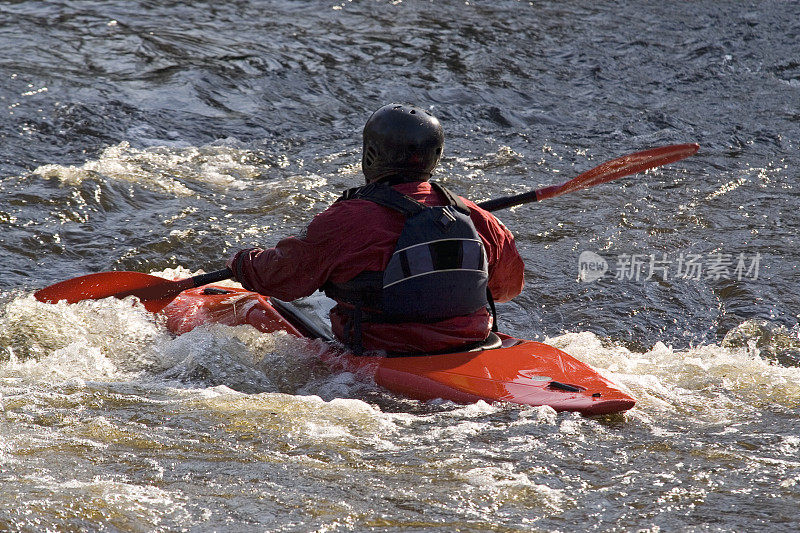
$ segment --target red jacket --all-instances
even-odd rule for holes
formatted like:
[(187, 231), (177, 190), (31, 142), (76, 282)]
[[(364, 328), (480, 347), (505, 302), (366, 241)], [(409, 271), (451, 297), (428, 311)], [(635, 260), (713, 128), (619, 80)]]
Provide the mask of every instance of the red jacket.
[[(287, 301), (310, 295), (328, 281), (339, 283), (348, 281), (363, 271), (383, 271), (388, 263), (405, 222), (402, 214), (367, 200), (356, 199), (335, 203), (313, 219), (302, 236), (283, 239), (274, 248), (241, 250), (228, 261), (230, 267), (237, 260), (242, 271), (237, 279), (249, 289)], [(389, 324), (364, 322), (361, 342), (366, 350), (385, 350), (389, 352), (420, 352), (445, 350), (486, 338), (491, 328), (491, 316), (483, 309), (470, 315), (457, 317), (432, 324), (412, 323)], [(519, 294), (523, 286), (524, 264), (517, 251), (512, 234), (491, 214), (464, 199), (471, 212), (471, 218), (483, 241), (489, 264), (489, 287), (495, 300), (504, 303)], [(442, 205), (446, 203), (428, 182), (412, 182), (392, 186), (398, 191), (428, 205)], [(331, 312), (331, 324), (336, 337), (342, 340), (346, 316), (339, 304)]]

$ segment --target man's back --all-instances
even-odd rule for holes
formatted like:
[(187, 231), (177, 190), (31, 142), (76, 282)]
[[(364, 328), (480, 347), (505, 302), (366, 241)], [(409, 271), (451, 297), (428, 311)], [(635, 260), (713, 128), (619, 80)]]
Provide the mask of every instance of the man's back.
[[(302, 237), (284, 239), (274, 249), (257, 252), (243, 267), (237, 278), (252, 289), (284, 299), (294, 299), (311, 294), (326, 283), (345, 283), (364, 271), (383, 271), (392, 255), (406, 219), (401, 213), (367, 200), (355, 199), (335, 203), (313, 220)], [(469, 342), (483, 340), (488, 334), (492, 324), (489, 314), (484, 308), (471, 314), (453, 317), (434, 323), (396, 323), (364, 322), (361, 333), (363, 347), (367, 350), (381, 349), (396, 353), (434, 351), (457, 347)], [(489, 287), (496, 301), (506, 301), (520, 293), (523, 283), (523, 263), (517, 252), (512, 235), (494, 216), (465, 200), (471, 212), (470, 217), (483, 241), (489, 265)], [(445, 199), (427, 182), (410, 182), (394, 185), (394, 189), (426, 205), (445, 205)], [(339, 303), (331, 312), (332, 328), (338, 339), (346, 341), (352, 338), (352, 313), (346, 304)]]

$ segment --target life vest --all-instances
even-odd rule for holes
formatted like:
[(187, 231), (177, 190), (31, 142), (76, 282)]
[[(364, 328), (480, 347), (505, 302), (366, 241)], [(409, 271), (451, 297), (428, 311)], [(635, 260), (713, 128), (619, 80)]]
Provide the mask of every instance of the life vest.
[(393, 253), (384, 271), (364, 271), (345, 283), (327, 283), (322, 289), (326, 295), (351, 307), (351, 339), (344, 339), (358, 353), (361, 349), (361, 322), (414, 322), (431, 323), (472, 313), (493, 303), (487, 289), (488, 279), (488, 262), (482, 241), (469, 215), (470, 209), (455, 195), (437, 183), (431, 182), (432, 187), (444, 196), (447, 203), (442, 206), (427, 206), (382, 183), (373, 183), (346, 191), (337, 201), (357, 199), (367, 200), (404, 214), (406, 220)]

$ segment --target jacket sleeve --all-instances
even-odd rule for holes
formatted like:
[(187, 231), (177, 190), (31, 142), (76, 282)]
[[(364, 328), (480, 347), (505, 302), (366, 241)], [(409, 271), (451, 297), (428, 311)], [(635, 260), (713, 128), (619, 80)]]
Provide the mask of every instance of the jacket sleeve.
[(471, 211), (471, 218), (483, 240), (489, 264), (489, 288), (495, 301), (502, 302), (508, 301), (520, 294), (524, 285), (524, 263), (517, 249), (513, 235), (495, 216), (479, 207), (471, 201), (465, 200)]
[(234, 273), (234, 278), (247, 289), (288, 301), (310, 295), (322, 286), (327, 280), (330, 267), (329, 260), (333, 255), (329, 249), (330, 244), (324, 237), (325, 225), (317, 223), (315, 218), (301, 237), (290, 237), (280, 240), (275, 247), (266, 249), (259, 248), (243, 249), (234, 254), (228, 261), (228, 266)]
[(247, 289), (284, 300), (292, 300), (311, 295), (329, 280), (336, 282), (347, 281), (364, 269), (379, 270), (384, 259), (383, 254), (375, 250), (366, 239), (363, 229), (364, 217), (359, 214), (364, 206), (358, 203), (367, 201), (354, 200), (334, 204), (313, 219), (301, 236), (282, 239), (274, 248), (265, 249), (255, 248), (242, 250), (233, 255), (227, 263), (234, 273), (234, 277)]
[(266, 249), (256, 248), (240, 250), (229, 259), (228, 266), (234, 273), (234, 279), (242, 284), (246, 289), (288, 301), (310, 295), (323, 284), (303, 259), (313, 247), (298, 238), (291, 237), (282, 240), (273, 248)]

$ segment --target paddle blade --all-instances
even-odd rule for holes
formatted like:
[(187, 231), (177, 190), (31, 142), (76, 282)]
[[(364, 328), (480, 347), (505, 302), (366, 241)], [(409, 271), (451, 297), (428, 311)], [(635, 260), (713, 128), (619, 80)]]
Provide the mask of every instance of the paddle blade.
[(60, 301), (65, 301), (73, 303), (89, 299), (100, 299), (108, 297), (123, 298), (129, 296), (137, 296), (149, 312), (158, 312), (171, 302), (179, 293), (193, 286), (191, 278), (177, 281), (172, 281), (159, 277), (137, 272), (123, 271), (114, 271), (87, 275), (63, 281), (37, 291), (34, 296), (38, 301), (53, 303)]
[(646, 150), (621, 157), (604, 163), (560, 185), (543, 188), (537, 191), (537, 201), (561, 195), (597, 185), (625, 176), (675, 162), (690, 156), (698, 151), (699, 145), (695, 143), (672, 145)]

